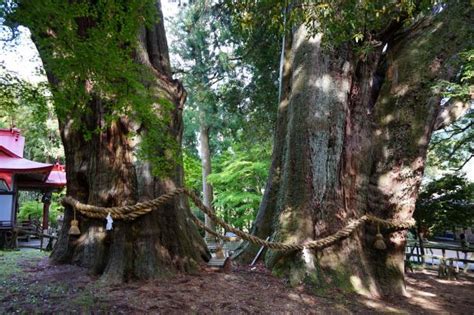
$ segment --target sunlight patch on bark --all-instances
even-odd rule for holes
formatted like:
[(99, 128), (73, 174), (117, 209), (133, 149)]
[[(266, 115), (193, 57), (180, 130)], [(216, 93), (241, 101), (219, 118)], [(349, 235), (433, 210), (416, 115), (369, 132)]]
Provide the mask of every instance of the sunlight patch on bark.
[(69, 138), (71, 129), (74, 124), (74, 119), (70, 118), (65, 124), (63, 129), (64, 137), (65, 138)]
[(161, 242), (157, 242), (159, 241), (155, 242), (155, 250), (161, 254), (159, 256), (166, 260), (171, 261), (171, 257), (168, 249), (161, 244)]
[(472, 106), (472, 102), (465, 102), (457, 100), (449, 101), (447, 106), (444, 106), (438, 115), (435, 124), (434, 129), (437, 130), (443, 128), (447, 126), (456, 120), (467, 112)]
[(395, 232), (391, 234), (390, 235), (390, 242), (394, 244), (398, 247), (404, 247), (404, 246), (406, 242), (406, 237), (402, 234), (399, 232)]
[(309, 37), (308, 31), (306, 27), (307, 26), (300, 26), (297, 31), (293, 38), (297, 40), (294, 43), (295, 50), (298, 50), (300, 46), (304, 44), (304, 45), (308, 44), (313, 45), (318, 45), (319, 47), (322, 38), (322, 34), (320, 33), (319, 33), (314, 36)]
[[(411, 168), (414, 170), (420, 169), (424, 167), (425, 162), (423, 157), (419, 156), (420, 157), (415, 158), (413, 162), (411, 164)], [(421, 139), (420, 140), (421, 142)]]
[(78, 244), (81, 245), (88, 245), (103, 241), (106, 235), (104, 228), (104, 227), (93, 226), (88, 229), (87, 233), (83, 233), (79, 239), (78, 240)]
[(331, 76), (327, 74), (323, 74), (322, 77), (318, 78), (314, 83), (314, 86), (322, 90), (323, 92), (328, 93), (332, 91), (334, 89), (333, 84), (333, 80)]
[(393, 94), (400, 97), (405, 95), (409, 90), (410, 88), (408, 84), (401, 84), (399, 85), (395, 85), (393, 89)]
[(359, 276), (353, 275), (351, 276), (350, 277), (350, 281), (356, 292), (357, 293), (366, 297), (372, 297), (372, 295), (363, 284), (362, 281)]
[(173, 190), (177, 189), (177, 187), (176, 183), (172, 180), (168, 178), (169, 179), (165, 179), (161, 180), (163, 181), (163, 186), (166, 187), (166, 190)]
[(278, 108), (280, 110), (287, 108), (289, 103), (288, 99), (285, 99), (281, 101)]
[(299, 218), (298, 213), (299, 211), (291, 207), (287, 207), (285, 210), (281, 211), (279, 221), (281, 228), (280, 232), (282, 239), (284, 243), (297, 243), (305, 240), (305, 235), (304, 231), (308, 229), (304, 226), (310, 224)]
[[(386, 115), (381, 121), (381, 124), (384, 125), (386, 125), (395, 120), (395, 117), (391, 114)], [(377, 135), (381, 134), (382, 132), (379, 128), (377, 131), (378, 134)]]

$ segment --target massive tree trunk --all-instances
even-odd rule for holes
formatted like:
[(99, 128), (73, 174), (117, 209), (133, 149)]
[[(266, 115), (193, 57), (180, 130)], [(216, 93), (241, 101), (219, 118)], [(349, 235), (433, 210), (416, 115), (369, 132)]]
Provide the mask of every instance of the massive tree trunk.
[[(165, 158), (171, 170), (167, 175), (156, 177), (152, 172), (151, 163), (136, 158), (136, 154), (141, 141), (152, 129), (159, 127), (136, 122), (128, 116), (122, 116), (109, 122), (106, 117), (114, 112), (110, 104), (110, 96), (105, 98), (94, 93), (93, 82), (88, 80), (77, 88), (89, 90), (91, 97), (87, 104), (88, 110), (82, 111), (80, 117), (67, 114), (60, 117), (60, 129), (65, 151), (67, 178), (67, 194), (84, 203), (101, 206), (115, 206), (132, 204), (157, 197), (183, 185), (183, 172), (180, 152), (171, 157), (165, 145), (157, 144), (155, 156)], [(167, 204), (131, 222), (116, 221), (111, 232), (105, 232), (105, 221), (86, 218), (78, 213), (81, 233), (77, 238), (67, 235), (73, 212), (69, 207), (65, 209), (64, 223), (60, 237), (51, 257), (57, 263), (76, 263), (112, 281), (153, 278), (179, 271), (186, 272), (196, 270), (199, 263), (210, 258), (206, 247), (195, 226), (188, 218), (189, 205), (182, 195)], [(165, 107), (171, 111), (168, 124), (165, 130), (180, 147), (182, 134), (182, 110), (186, 95), (180, 83), (172, 79), (165, 33), (160, 5), (157, 0), (158, 17), (156, 23), (142, 28), (137, 36), (139, 43), (134, 55), (134, 60), (143, 67), (143, 80), (147, 88), (154, 96), (154, 115), (164, 116)], [(38, 45), (50, 83), (60, 88), (61, 83), (49, 66), (47, 56), (55, 53), (49, 45)], [(87, 28), (94, 28), (94, 23), (87, 19), (70, 21), (77, 24), (77, 32), (87, 34)], [(33, 37), (50, 36), (51, 32), (31, 27)], [(87, 138), (83, 130), (93, 130)], [(77, 128), (76, 121), (81, 120), (81, 128)], [(53, 31), (61, 33), (61, 28)]]
[[(473, 10), (467, 1), (457, 3), (453, 1), (445, 10), (433, 17), (423, 19), (406, 30), (396, 22), (381, 36), (383, 43), (363, 57), (355, 55), (347, 43), (331, 50), (321, 48), (320, 35), (309, 36), (305, 26), (296, 27), (287, 37), (283, 64), (281, 93), (271, 169), (264, 197), (252, 232), (263, 239), (270, 236), (276, 241), (288, 243), (317, 239), (334, 233), (353, 219), (368, 213), (387, 219), (407, 220), (412, 217), (423, 172), (427, 148), (437, 117), (441, 111), (440, 96), (433, 93), (432, 87), (438, 79), (452, 80), (460, 68), (456, 64), (456, 55), (472, 43)], [(318, 289), (335, 286), (377, 296), (404, 293), (404, 261), (405, 232), (383, 231), (388, 249), (381, 251), (372, 248), (377, 227), (367, 224), (352, 236), (324, 250), (286, 253), (275, 251), (266, 251), (265, 262), (275, 273), (289, 277), (291, 284), (311, 283)], [(249, 258), (257, 251), (256, 246), (248, 245), (243, 258)], [(389, 49), (383, 51), (385, 43)]]

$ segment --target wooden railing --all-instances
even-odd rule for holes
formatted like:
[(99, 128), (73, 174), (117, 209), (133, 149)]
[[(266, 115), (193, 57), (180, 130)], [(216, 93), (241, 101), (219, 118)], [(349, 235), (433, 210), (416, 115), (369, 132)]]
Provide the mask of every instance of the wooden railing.
[(30, 237), (42, 233), (42, 229), (39, 220), (24, 220), (22, 221), (18, 221), (16, 227), (18, 234), (17, 238), (20, 239), (26, 239), (26, 241), (29, 241)]
[[(411, 260), (412, 256), (416, 258), (416, 262), (420, 263), (424, 268), (431, 258), (431, 265), (439, 264), (443, 260), (446, 262), (463, 262), (463, 271), (466, 272), (469, 270), (470, 264), (474, 264), (474, 261), (472, 257), (474, 250), (474, 246), (466, 247), (461, 247), (460, 245), (441, 243), (437, 242), (423, 241), (420, 246), (419, 241), (408, 241), (406, 248), (406, 260)], [(455, 257), (448, 257), (446, 253), (450, 251), (455, 253)], [(432, 250), (440, 250), (442, 255), (435, 255)], [(456, 270), (459, 271), (459, 267), (456, 263)], [(464, 257), (461, 259), (461, 253)], [(435, 264), (435, 258), (437, 261)]]
[[(52, 249), (53, 241), (57, 240), (57, 236), (46, 234), (44, 233), (41, 225), (38, 220), (29, 220), (27, 221), (22, 221), (18, 222), (16, 229), (15, 229), (18, 235), (17, 238), (22, 239), (27, 242), (21, 244), (21, 247), (27, 247), (31, 248), (44, 249), (43, 242), (47, 239), (46, 249)], [(30, 238), (35, 238), (40, 240), (39, 246), (33, 246), (29, 244)]]

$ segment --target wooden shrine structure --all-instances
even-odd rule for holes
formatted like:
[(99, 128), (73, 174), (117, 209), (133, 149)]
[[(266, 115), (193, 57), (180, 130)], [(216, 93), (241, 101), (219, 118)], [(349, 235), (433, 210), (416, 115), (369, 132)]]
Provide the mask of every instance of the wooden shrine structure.
[(19, 129), (0, 129), (0, 248), (12, 248), (16, 247), (16, 238), (18, 230), (17, 221), (17, 214), (19, 209), (18, 198), (18, 192), (21, 190), (38, 191), (43, 194), (43, 215), (42, 230), (44, 231), (48, 229), (49, 208), (51, 201), (51, 193), (62, 189), (66, 184), (66, 175), (64, 166), (57, 164), (49, 164), (32, 161), (23, 157), (25, 139), (21, 134)]

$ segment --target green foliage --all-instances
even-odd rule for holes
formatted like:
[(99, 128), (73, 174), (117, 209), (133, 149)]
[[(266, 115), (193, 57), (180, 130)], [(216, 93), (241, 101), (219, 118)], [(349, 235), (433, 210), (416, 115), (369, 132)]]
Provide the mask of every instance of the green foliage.
[[(472, 109), (460, 119), (444, 129), (434, 134), (430, 144), (430, 152), (428, 160), (428, 166), (443, 169), (460, 170), (468, 161), (474, 157), (474, 110)], [(454, 82), (442, 81), (435, 85), (434, 89), (441, 92), (446, 100), (461, 100), (465, 102), (471, 102), (474, 95), (474, 49), (470, 49), (460, 54), (459, 58), (454, 66), (460, 69), (458, 76)]]
[(272, 24), (283, 32), (284, 28), (283, 21), (284, 12), (288, 12), (286, 17), (287, 21), (286, 31), (290, 30), (291, 26), (304, 23), (312, 34), (321, 33), (326, 46), (334, 46), (344, 42), (351, 42), (356, 43), (363, 47), (365, 45), (378, 45), (379, 36), (391, 24), (414, 18), (421, 12), (429, 10), (434, 5), (439, 5), (440, 1), (431, 0), (415, 1), (410, 0), (392, 1), (387, 0), (377, 1), (350, 1), (338, 0), (334, 1), (320, 0), (306, 0), (295, 2), (283, 0), (277, 1), (273, 0), (245, 1), (230, 0), (225, 1), (244, 29), (258, 29), (261, 25), (262, 19), (266, 23)]
[(240, 28), (228, 10), (219, 3), (212, 5), (205, 1), (195, 1), (175, 20), (173, 32), (177, 40), (173, 42), (173, 51), (180, 56), (176, 68), (180, 69), (181, 77), (188, 92), (188, 97), (184, 113), (185, 128), (184, 137), (184, 146), (196, 155), (197, 137), (200, 124), (211, 129), (211, 150), (214, 154), (223, 151), (235, 141), (239, 142), (247, 140), (251, 143), (257, 141), (266, 141), (273, 128), (276, 117), (278, 70), (280, 37), (277, 32), (264, 28), (256, 32), (247, 32)]
[(198, 157), (189, 153), (188, 151), (184, 150), (183, 155), (185, 186), (192, 189), (196, 191), (201, 191), (202, 187), (202, 174), (201, 163)]
[[(199, 158), (195, 155), (189, 152), (189, 150), (184, 150), (183, 153), (184, 175), (185, 186), (190, 189), (192, 189), (195, 193), (199, 195), (202, 190), (202, 173), (201, 162)], [(202, 221), (204, 221), (204, 214), (198, 208), (191, 204), (191, 209), (196, 217), (197, 217)]]
[(58, 129), (56, 118), (52, 111), (51, 99), (48, 96), (48, 87), (43, 82), (37, 85), (33, 85), (16, 77), (5, 69), (1, 67), (0, 72), (0, 128), (8, 128), (15, 127), (21, 130), (26, 139), (25, 152), (25, 157), (33, 160), (42, 161), (63, 160), (63, 152)]
[(222, 102), (226, 108), (229, 117), (241, 117), (235, 121), (235, 126), (240, 126), (242, 132), (234, 134), (240, 141), (248, 141), (249, 144), (268, 141), (270, 135), (273, 131), (276, 119), (278, 99), (279, 68), (282, 39), (282, 13), (270, 17), (265, 13), (280, 9), (280, 3), (276, 1), (261, 1), (262, 5), (260, 14), (251, 15), (253, 23), (242, 24), (242, 15), (247, 14), (243, 11), (233, 11), (231, 7), (222, 6), (220, 15), (225, 17), (225, 24), (228, 28), (234, 42), (234, 53), (237, 65), (244, 74), (239, 83), (228, 87), (226, 93), (223, 93)]
[(214, 207), (219, 215), (227, 222), (240, 229), (249, 230), (258, 210), (265, 187), (270, 161), (270, 147), (268, 144), (263, 147), (257, 147), (245, 148), (237, 145), (231, 148), (220, 156), (214, 163), (215, 172), (208, 177), (215, 190)]
[[(180, 57), (180, 61), (176, 66), (182, 73), (181, 78), (188, 93), (187, 101), (184, 113), (185, 130), (184, 135), (184, 144), (190, 152), (196, 153), (195, 148), (197, 144), (197, 135), (200, 127), (209, 129), (215, 134), (223, 129), (226, 124), (223, 118), (223, 103), (219, 101), (224, 90), (222, 87), (228, 85), (236, 77), (235, 62), (230, 61), (231, 52), (226, 52), (225, 48), (229, 41), (229, 35), (225, 27), (208, 1), (195, 1), (184, 10), (176, 19), (172, 31), (177, 40), (173, 42), (172, 51)], [(211, 137), (211, 146), (221, 146), (215, 137)]]
[(471, 100), (474, 96), (474, 49), (470, 49), (460, 53), (455, 65), (460, 69), (456, 82), (452, 82), (441, 80), (435, 87), (436, 90), (440, 90), (445, 98), (452, 98), (459, 99), (465, 101)]
[(465, 227), (474, 225), (474, 183), (470, 183), (467, 179), (461, 176), (453, 175), (448, 175), (438, 180), (435, 180), (426, 185), (420, 193), (417, 202), (414, 217), (421, 225), (428, 228), (433, 232), (442, 232), (455, 226), (460, 226)]
[[(209, 182), (214, 186), (214, 201), (213, 206), (216, 211), (217, 215), (232, 225), (239, 228), (249, 230), (257, 212), (263, 193), (268, 173), (271, 152), (269, 142), (264, 146), (247, 148), (240, 144), (236, 144), (228, 149), (221, 155), (213, 160), (214, 172), (208, 178)], [(190, 188), (196, 191), (201, 191), (202, 187), (202, 177), (200, 159), (187, 153), (186, 153), (184, 155), (185, 179), (186, 187)], [(199, 212), (196, 212), (200, 218), (204, 216)]]
[[(43, 203), (37, 200), (33, 200), (29, 199), (31, 200), (26, 200), (20, 203), (19, 211), (17, 216), (18, 220), (28, 220), (32, 219), (37, 220), (41, 222), (41, 220), (43, 213)], [(52, 200), (49, 211), (49, 223), (51, 227), (57, 227), (57, 221), (58, 217), (63, 211), (62, 207), (57, 197)]]
[(219, 2), (212, 4), (207, 1), (195, 1), (175, 20), (173, 33), (177, 39), (174, 43), (174, 50), (180, 57), (177, 67), (180, 71), (183, 82), (188, 92), (188, 97), (184, 113), (185, 128), (184, 135), (185, 154), (184, 159), (186, 185), (197, 191), (202, 190), (202, 179), (201, 166), (197, 151), (197, 136), (201, 128), (209, 128), (213, 172), (208, 178), (214, 189), (214, 206), (219, 216), (234, 226), (249, 229), (260, 203), (269, 166), (270, 137), (276, 117), (276, 110), (278, 94), (278, 69), (281, 38), (277, 30), (264, 27), (250, 31), (241, 27), (228, 9)]
[(449, 170), (454, 170), (459, 171), (470, 160), (474, 157), (474, 112), (473, 110), (448, 127), (435, 133), (431, 139), (427, 162), (428, 166), (432, 169)]
[[(86, 140), (91, 139), (93, 135), (101, 132), (121, 117), (127, 116), (136, 122), (143, 124), (148, 131), (140, 149), (140, 156), (149, 159), (154, 167), (155, 173), (165, 173), (171, 167), (167, 157), (177, 156), (177, 143), (167, 130), (169, 119), (169, 101), (157, 98), (155, 89), (150, 89), (149, 84), (155, 78), (133, 58), (138, 48), (137, 34), (142, 27), (151, 26), (157, 19), (155, 0), (110, 0), (88, 1), (39, 0), (35, 1), (15, 0), (2, 2), (0, 6), (0, 18), (5, 19), (4, 24), (15, 30), (18, 25), (25, 25), (31, 30), (34, 41), (38, 48), (51, 84), (48, 88), (54, 97), (54, 109), (60, 121), (68, 120), (73, 123), (72, 127), (82, 131)], [(97, 103), (101, 108), (100, 119), (90, 119), (97, 110)]]
[[(99, 95), (106, 99), (113, 100), (115, 110), (108, 115), (118, 115), (129, 110), (129, 106), (137, 101), (144, 102), (144, 93), (136, 93), (144, 88), (139, 78), (142, 70), (130, 57), (136, 47), (136, 33), (144, 21), (150, 21), (151, 16), (143, 16), (152, 12), (153, 1), (127, 1), (127, 5), (119, 1), (99, 1), (93, 4), (87, 1), (68, 2), (62, 1), (39, 1), (27, 2), (19, 0), (3, 4), (9, 24), (18, 23), (28, 26), (32, 31), (42, 56), (43, 62), (47, 67), (47, 71), (53, 74), (58, 82), (58, 86), (52, 86), (57, 113), (61, 118), (74, 112), (86, 112), (90, 110), (89, 102), (94, 95)], [(108, 116), (108, 121), (114, 117)]]

